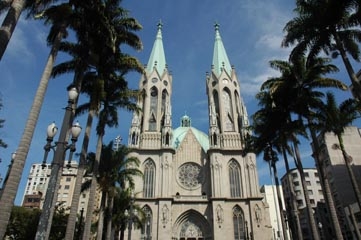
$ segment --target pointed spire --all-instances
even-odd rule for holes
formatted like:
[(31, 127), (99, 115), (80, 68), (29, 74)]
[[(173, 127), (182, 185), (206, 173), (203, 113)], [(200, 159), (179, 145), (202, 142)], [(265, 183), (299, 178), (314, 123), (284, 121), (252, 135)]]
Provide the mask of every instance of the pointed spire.
[(219, 76), (223, 70), (227, 71), (228, 74), (231, 74), (232, 67), (231, 66), (226, 52), (220, 35), (219, 28), (219, 24), (215, 22), (214, 28), (215, 26), (215, 41), (212, 65), (216, 74)]
[(155, 42), (154, 43), (150, 57), (146, 69), (147, 73), (151, 73), (152, 72), (155, 67), (160, 75), (161, 74), (162, 74), (166, 67), (166, 63), (163, 45), (162, 36), (162, 27), (163, 25), (160, 20), (157, 25), (158, 29)]

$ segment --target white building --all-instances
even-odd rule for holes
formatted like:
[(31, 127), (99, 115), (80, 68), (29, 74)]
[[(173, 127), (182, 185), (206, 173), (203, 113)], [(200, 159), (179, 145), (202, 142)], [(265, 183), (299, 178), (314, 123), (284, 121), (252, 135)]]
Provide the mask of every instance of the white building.
[(141, 161), (141, 168), (145, 178), (136, 178), (135, 201), (146, 213), (146, 225), (140, 230), (134, 230), (131, 236), (137, 239), (237, 239), (272, 239), (272, 227), (269, 220), (268, 205), (264, 203), (259, 188), (255, 154), (243, 152), (244, 138), (247, 134), (248, 118), (246, 108), (240, 94), (240, 85), (235, 70), (231, 65), (222, 42), (218, 24), (215, 25), (215, 40), (212, 65), (210, 73), (204, 77), (208, 96), (209, 132), (205, 133), (193, 127), (189, 116), (182, 116), (180, 126), (172, 127), (172, 90), (172, 81), (182, 81), (182, 79), (173, 79), (168, 69), (163, 46), (161, 26), (160, 24), (147, 67), (139, 82), (139, 88), (143, 95), (138, 104), (143, 111), (134, 114), (129, 134), (128, 143), (133, 155)]
[[(270, 220), (272, 226), (273, 234), (273, 238), (271, 238), (275, 240), (278, 239), (283, 239), (282, 236), (282, 229), (281, 214), (285, 214), (286, 209), (285, 206), (284, 198), (283, 193), (282, 186), (279, 186), (280, 197), (281, 199), (283, 210), (285, 212), (280, 212), (280, 209), (278, 201), (277, 192), (277, 187), (274, 185), (263, 185), (260, 190), (264, 197), (264, 201), (268, 204), (269, 208)], [(286, 234), (288, 235), (288, 239), (290, 239), (290, 233), (288, 225), (286, 223), (287, 230)]]
[[(51, 164), (45, 164), (45, 167), (41, 164), (33, 164), (30, 169), (22, 203), (22, 206), (32, 208), (42, 208), (43, 202), (44, 201), (47, 188), (50, 177), (51, 169)], [(71, 206), (72, 197), (75, 185), (77, 170), (78, 165), (76, 161), (72, 161), (70, 167), (66, 165), (69, 163), (65, 161), (60, 182), (59, 190), (58, 191), (57, 204), (62, 203), (62, 206), (66, 209)], [(79, 210), (83, 208), (86, 210), (88, 198), (88, 193), (84, 192), (81, 196), (79, 204)]]

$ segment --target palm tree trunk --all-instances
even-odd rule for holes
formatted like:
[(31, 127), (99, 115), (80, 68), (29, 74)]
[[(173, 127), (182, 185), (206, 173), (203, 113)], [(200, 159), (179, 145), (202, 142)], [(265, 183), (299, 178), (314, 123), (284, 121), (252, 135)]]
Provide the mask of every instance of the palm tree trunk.
[(283, 236), (283, 239), (288, 240), (287, 227), (286, 228), (285, 216), (283, 213), (283, 206), (280, 189), (278, 174), (276, 165), (274, 161), (272, 161), (271, 164), (273, 171), (276, 187), (278, 204), (281, 220)]
[[(25, 0), (12, 0), (11, 6), (4, 20), (0, 29), (0, 60), (1, 60), (4, 54), (8, 44), (16, 26), (25, 5)], [(1, 232), (0, 235), (1, 237)]]
[(104, 191), (102, 191), (101, 204), (99, 210), (98, 222), (97, 231), (97, 240), (102, 240), (103, 235), (104, 223), (104, 211), (107, 206), (106, 205), (108, 197), (108, 193)]
[(342, 59), (346, 68), (348, 74), (352, 83), (353, 88), (351, 91), (354, 97), (355, 98), (360, 101), (361, 101), (361, 86), (360, 81), (357, 77), (353, 68), (348, 57), (342, 42), (339, 37), (338, 33), (335, 30), (334, 37), (335, 41), (338, 49), (340, 53)]
[(46, 91), (49, 81), (52, 70), (57, 54), (60, 41), (62, 38), (63, 34), (59, 33), (55, 42), (52, 47), (45, 67), (36, 93), (33, 102), (25, 127), (18, 149), (16, 150), (16, 154), (11, 170), (10, 169), (8, 180), (6, 184), (3, 188), (3, 190), (0, 201), (0, 239), (2, 239), (5, 234), (6, 229), (10, 216), (11, 211), (18, 188), (27, 156), (33, 136), (43, 102)]
[[(300, 221), (299, 222), (298, 210), (297, 205), (295, 199), (295, 194), (293, 190), (293, 188), (290, 188), (291, 193), (290, 196), (290, 202), (291, 211), (289, 221), (293, 223), (293, 229), (292, 233), (293, 233), (292, 239), (296, 240), (300, 240), (303, 239), (303, 236)], [(283, 148), (282, 151), (284, 159), (287, 177), (288, 185), (291, 186), (292, 182), (291, 178), (289, 165), (287, 155), (285, 148)]]
[[(324, 193), (324, 196), (326, 200), (326, 205), (328, 209), (332, 223), (332, 224), (335, 234), (336, 239), (341, 240), (343, 239), (343, 237), (340, 223), (337, 215), (337, 211), (335, 205), (332, 194), (329, 180), (324, 168), (324, 165), (320, 158), (319, 154), (321, 150), (315, 131), (311, 128), (310, 129), (311, 137), (313, 142), (314, 152), (315, 152), (312, 156), (314, 157), (316, 164), (316, 166), (320, 174), (321, 185)], [(309, 126), (312, 126), (311, 120), (309, 118), (308, 120)]]
[(112, 217), (114, 202), (114, 196), (111, 196), (109, 200), (108, 209), (110, 210), (108, 211), (109, 213), (107, 217), (107, 220), (106, 224), (107, 228), (106, 233), (106, 240), (110, 240), (111, 239), (112, 231)]
[(296, 157), (297, 164), (297, 168), (300, 174), (302, 187), (304, 195), (308, 220), (309, 225), (311, 230), (311, 233), (313, 240), (320, 240), (319, 235), (313, 214), (313, 209), (310, 203), (310, 200), (306, 184), (304, 170), (303, 172), (303, 167), (297, 142), (294, 139), (293, 143)]
[(93, 118), (95, 114), (92, 110), (88, 112), (87, 122), (82, 147), (76, 179), (74, 189), (70, 211), (68, 218), (66, 230), (65, 239), (73, 239), (74, 237), (75, 228), (78, 208), (81, 194), (81, 188), (85, 171), (86, 163), (86, 159), (89, 142), (92, 124)]
[(347, 153), (344, 146), (342, 137), (339, 133), (337, 136), (339, 141), (340, 146), (346, 166), (351, 182), (356, 198), (356, 199), (358, 203), (359, 209), (361, 209), (361, 193), (355, 176), (351, 166), (352, 157), (349, 155)]
[(92, 177), (91, 185), (89, 195), (89, 199), (87, 209), (86, 217), (83, 236), (83, 240), (88, 240), (90, 239), (91, 231), (91, 227), (94, 208), (96, 192), (97, 188), (97, 183), (98, 169), (100, 160), (100, 156), (102, 147), (103, 140), (102, 142), (103, 135), (99, 135), (98, 137), (96, 153), (96, 157), (95, 159)]

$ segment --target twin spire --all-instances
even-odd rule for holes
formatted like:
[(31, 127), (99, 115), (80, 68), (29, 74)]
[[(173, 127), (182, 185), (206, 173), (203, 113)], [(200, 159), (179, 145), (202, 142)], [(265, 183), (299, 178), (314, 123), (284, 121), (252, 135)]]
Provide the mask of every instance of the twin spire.
[(155, 67), (160, 75), (161, 74), (162, 74), (166, 67), (166, 62), (162, 38), (162, 29), (163, 23), (162, 25), (161, 20), (157, 25), (158, 29), (155, 42), (154, 43), (150, 57), (146, 68), (147, 73), (151, 73)]
[[(166, 62), (162, 38), (162, 27), (163, 25), (160, 20), (157, 26), (157, 32), (156, 39), (154, 43), (150, 57), (146, 69), (147, 73), (151, 73), (155, 68), (161, 76), (166, 68)], [(213, 56), (212, 65), (214, 72), (219, 76), (224, 69), (228, 74), (230, 74), (232, 70), (231, 64), (230, 63), (222, 41), (219, 30), (219, 24), (217, 23), (214, 25), (215, 29), (215, 40)]]

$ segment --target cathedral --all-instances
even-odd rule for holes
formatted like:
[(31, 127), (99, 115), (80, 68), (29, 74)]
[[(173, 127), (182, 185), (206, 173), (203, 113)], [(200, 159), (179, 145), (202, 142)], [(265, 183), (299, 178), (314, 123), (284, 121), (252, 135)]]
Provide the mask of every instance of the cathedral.
[(145, 176), (136, 179), (135, 202), (144, 212), (145, 223), (142, 228), (134, 228), (131, 233), (132, 239), (167, 239), (182, 240), (235, 239), (240, 240), (263, 239), (272, 239), (272, 232), (267, 205), (260, 194), (255, 154), (244, 152), (244, 139), (249, 133), (247, 129), (249, 123), (245, 105), (240, 94), (240, 88), (235, 69), (230, 63), (221, 38), (218, 24), (215, 25), (215, 39), (212, 65), (205, 77), (208, 100), (209, 122), (209, 132), (205, 133), (193, 127), (189, 116), (185, 115), (180, 120), (180, 126), (172, 125), (172, 76), (168, 69), (162, 39), (162, 25), (158, 24), (156, 38), (144, 73), (141, 77), (139, 84), (141, 95), (138, 104), (142, 111), (134, 114), (129, 132), (128, 145), (132, 150), (131, 155), (138, 158), (141, 163), (140, 168)]

